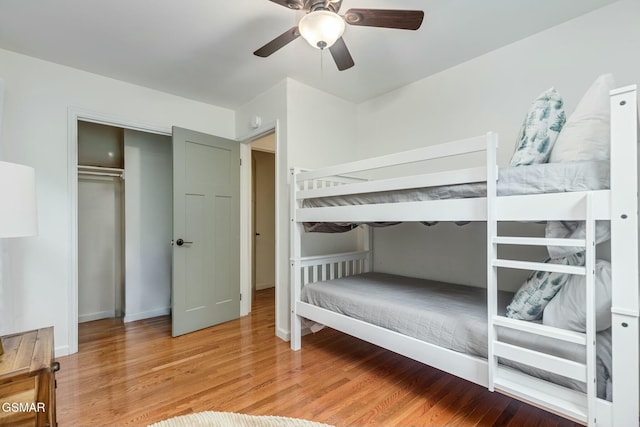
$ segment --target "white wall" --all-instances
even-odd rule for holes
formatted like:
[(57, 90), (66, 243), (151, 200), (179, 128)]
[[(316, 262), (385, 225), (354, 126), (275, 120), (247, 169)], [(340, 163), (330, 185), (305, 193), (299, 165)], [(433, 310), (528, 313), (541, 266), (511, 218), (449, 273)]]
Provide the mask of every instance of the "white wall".
[[(283, 339), (288, 339), (290, 330), (289, 243), (289, 192), (288, 188), (289, 168), (294, 167), (318, 167), (355, 159), (356, 147), (353, 143), (356, 137), (356, 105), (314, 89), (290, 79), (285, 79), (269, 91), (258, 96), (253, 100), (237, 110), (237, 133), (242, 140), (245, 135), (267, 130), (277, 121), (276, 146), (276, 189), (277, 193), (276, 220), (276, 251), (277, 255), (276, 276), (276, 334)], [(326, 252), (328, 243), (333, 250), (336, 246), (332, 242), (337, 241), (340, 248), (346, 250), (356, 247), (355, 235), (337, 236), (329, 236), (319, 235), (305, 241), (306, 253)], [(263, 129), (253, 129), (250, 125), (253, 116), (262, 117)], [(334, 237), (331, 243), (327, 242), (329, 237)]]
[(123, 283), (123, 208), (122, 185), (120, 178), (82, 176), (78, 180), (78, 322), (85, 322), (122, 315)]
[(235, 113), (230, 110), (194, 101), (25, 56), (0, 49), (0, 72), (5, 84), (4, 125), (2, 132), (2, 159), (35, 167), (37, 192), (39, 231), (38, 237), (11, 240), (3, 242), (7, 255), (4, 260), (3, 277), (6, 313), (1, 323), (1, 334), (51, 325), (55, 326), (55, 342), (58, 355), (67, 353), (74, 346), (70, 343), (72, 308), (69, 300), (76, 273), (72, 267), (72, 230), (74, 226), (71, 205), (72, 198), (69, 173), (70, 163), (68, 156), (69, 131), (67, 121), (70, 107), (167, 129), (174, 125), (230, 138), (235, 138)]
[(172, 252), (170, 244), (173, 227), (173, 202), (172, 149), (171, 138), (167, 136), (125, 129), (124, 133), (125, 183), (125, 322), (169, 314), (170, 310)]
[[(356, 127), (356, 105), (336, 97), (317, 90), (291, 79), (288, 94), (288, 114), (289, 168), (296, 167), (312, 169), (357, 159), (356, 145), (352, 142), (357, 140)], [(313, 255), (348, 251), (357, 249), (357, 231), (333, 235), (322, 233), (304, 233), (302, 241), (302, 255)]]
[(4, 106), (4, 85), (5, 87), (4, 81), (1, 77), (0, 80), (0, 157), (2, 156), (3, 150), (3, 141), (2, 137), (3, 133), (3, 122), (4, 112), (3, 114)]
[[(622, 0), (611, 5), (497, 50), (359, 105), (358, 110), (358, 156), (364, 157), (477, 135), (493, 130), (500, 134), (499, 164), (507, 164), (513, 151), (517, 133), (531, 102), (537, 95), (551, 86), (555, 86), (564, 97), (566, 111), (570, 113), (588, 87), (602, 73), (613, 72), (620, 86), (640, 82), (640, 26), (638, 22), (640, 3), (636, 0)], [(486, 253), (484, 224), (474, 224), (459, 228), (444, 223), (428, 229), (420, 225), (403, 226), (397, 234), (390, 229), (375, 230), (376, 249), (374, 263), (377, 269), (391, 270), (409, 275), (481, 285), (486, 283), (484, 257)], [(410, 244), (412, 251), (399, 256), (398, 250), (413, 234), (420, 235), (420, 241)], [(455, 268), (442, 268), (447, 264), (454, 264)], [(519, 286), (514, 276), (513, 286)]]
[[(288, 225), (289, 221), (287, 185), (288, 181), (287, 150), (288, 141), (287, 130), (287, 89), (289, 82), (285, 79), (277, 84), (266, 92), (259, 95), (236, 111), (236, 133), (241, 141), (250, 140), (250, 135), (255, 135), (262, 132), (268, 132), (275, 127), (276, 149), (275, 169), (276, 189), (276, 243), (275, 251), (278, 262), (275, 270), (276, 281), (275, 285), (276, 301), (276, 335), (283, 339), (288, 339), (289, 327), (289, 313), (288, 300), (288, 263), (281, 260), (288, 260)], [(241, 210), (246, 216), (242, 218), (247, 234), (241, 234), (241, 242), (248, 242), (251, 237), (248, 233), (250, 229), (250, 209), (251, 163), (250, 148), (246, 145), (240, 148), (243, 159), (241, 177)], [(246, 260), (251, 260), (250, 247), (246, 246), (242, 258), (246, 262), (241, 270), (241, 280), (249, 285), (251, 278), (247, 271), (250, 265)], [(255, 129), (251, 126), (251, 120), (255, 115), (261, 118), (262, 127)], [(246, 312), (250, 311), (250, 307), (245, 307)], [(243, 297), (245, 304), (248, 299)]]

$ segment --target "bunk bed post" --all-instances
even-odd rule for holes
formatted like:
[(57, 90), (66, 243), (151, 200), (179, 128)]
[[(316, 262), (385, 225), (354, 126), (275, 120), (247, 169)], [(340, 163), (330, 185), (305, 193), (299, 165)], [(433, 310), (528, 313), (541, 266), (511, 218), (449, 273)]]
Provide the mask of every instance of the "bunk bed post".
[(488, 319), (487, 323), (488, 331), (487, 337), (488, 361), (488, 389), (494, 392), (494, 379), (497, 371), (498, 363), (498, 359), (494, 354), (494, 344), (496, 332), (493, 319), (497, 314), (497, 268), (494, 264), (494, 261), (497, 257), (497, 244), (495, 239), (497, 236), (496, 203), (497, 191), (497, 179), (498, 175), (497, 166), (497, 157), (498, 137), (496, 133), (490, 132), (486, 136), (486, 171), (487, 193), (486, 199), (487, 207), (487, 313)]
[(596, 381), (597, 376), (596, 369), (596, 317), (595, 306), (596, 302), (595, 283), (595, 263), (596, 259), (595, 250), (595, 224), (593, 198), (591, 193), (587, 193), (585, 200), (586, 209), (585, 234), (585, 281), (586, 307), (585, 311), (586, 315), (586, 359), (587, 379), (586, 383), (587, 411), (587, 426), (591, 427), (596, 425), (597, 386)]
[(364, 272), (369, 272), (373, 271), (373, 254), (372, 250), (373, 234), (373, 229), (368, 225), (361, 225), (364, 227), (363, 246), (363, 250), (367, 252), (367, 256), (364, 262)]
[(291, 303), (291, 327), (290, 348), (295, 351), (300, 350), (301, 346), (302, 325), (301, 318), (296, 313), (295, 306), (300, 297), (302, 279), (301, 274), (301, 227), (303, 226), (296, 221), (296, 210), (297, 206), (296, 193), (297, 187), (296, 176), (299, 170), (295, 169), (291, 169), (290, 174), (290, 259)]
[(639, 388), (639, 348), (640, 344), (638, 318), (639, 312), (638, 265), (638, 217), (637, 124), (637, 89), (635, 85), (611, 91), (611, 184), (611, 222), (612, 306), (612, 391), (613, 413), (612, 426), (638, 426), (640, 393)]

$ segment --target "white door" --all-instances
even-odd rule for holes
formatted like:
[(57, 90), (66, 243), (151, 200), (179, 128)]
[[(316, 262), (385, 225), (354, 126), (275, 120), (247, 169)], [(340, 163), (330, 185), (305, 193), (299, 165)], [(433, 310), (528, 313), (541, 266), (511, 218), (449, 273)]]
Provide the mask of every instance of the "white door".
[(173, 178), (174, 182), (173, 225), (172, 336), (176, 336), (240, 317), (240, 310), (240, 239), (239, 203), (240, 179), (240, 165), (239, 142), (175, 127), (173, 131)]

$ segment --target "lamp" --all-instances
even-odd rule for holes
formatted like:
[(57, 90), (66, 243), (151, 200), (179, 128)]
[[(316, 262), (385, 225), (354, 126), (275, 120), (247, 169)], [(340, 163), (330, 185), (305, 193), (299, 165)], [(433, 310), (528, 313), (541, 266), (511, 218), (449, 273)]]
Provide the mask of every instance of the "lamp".
[(298, 25), (299, 32), (306, 41), (312, 46), (319, 49), (323, 49), (331, 47), (343, 34), (345, 29), (345, 23), (342, 17), (332, 11), (326, 10), (317, 10), (306, 14), (300, 21)]
[[(35, 174), (33, 168), (17, 164), (0, 161), (0, 238), (31, 236), (37, 234), (37, 216), (35, 186)], [(1, 339), (0, 338), (0, 354), (4, 354)]]

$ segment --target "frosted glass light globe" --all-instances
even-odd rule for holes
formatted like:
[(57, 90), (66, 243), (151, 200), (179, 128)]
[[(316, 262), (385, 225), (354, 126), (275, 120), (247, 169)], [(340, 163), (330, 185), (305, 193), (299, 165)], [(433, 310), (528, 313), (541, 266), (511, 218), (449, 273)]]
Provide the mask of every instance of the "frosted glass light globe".
[(345, 29), (345, 21), (337, 14), (327, 10), (318, 10), (306, 14), (300, 21), (298, 27), (300, 33), (305, 40), (312, 46), (319, 49), (323, 49), (331, 47), (343, 34)]

